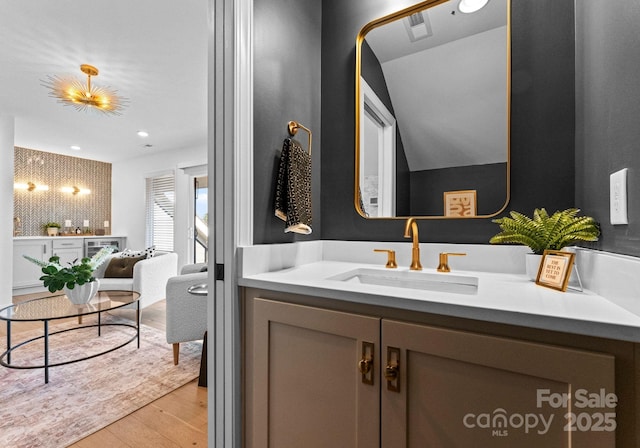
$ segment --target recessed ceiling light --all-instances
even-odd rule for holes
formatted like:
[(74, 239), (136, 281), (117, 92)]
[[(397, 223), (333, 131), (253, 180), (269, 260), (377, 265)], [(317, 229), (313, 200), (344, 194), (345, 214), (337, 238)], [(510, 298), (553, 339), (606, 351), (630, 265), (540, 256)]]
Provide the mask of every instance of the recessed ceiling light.
[(458, 9), (463, 13), (473, 13), (483, 8), (487, 4), (489, 0), (460, 0), (458, 5)]
[(73, 150), (77, 151), (81, 150), (81, 147), (76, 145), (72, 145), (74, 146), (69, 147)]
[(147, 137), (149, 136), (148, 132), (143, 130), (139, 130), (137, 133), (138, 136), (141, 137)]

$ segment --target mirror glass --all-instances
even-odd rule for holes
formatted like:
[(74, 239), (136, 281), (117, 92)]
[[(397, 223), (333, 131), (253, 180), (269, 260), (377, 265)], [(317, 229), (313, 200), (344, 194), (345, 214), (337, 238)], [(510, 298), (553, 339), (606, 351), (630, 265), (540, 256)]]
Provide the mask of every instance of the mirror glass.
[(435, 218), (474, 218), (495, 216), (505, 208), (509, 199), (510, 37), (509, 0), (490, 0), (475, 13), (461, 12), (470, 0), (430, 0), (369, 23), (362, 28), (356, 43), (356, 164), (355, 207), (362, 216), (370, 218), (408, 217)]

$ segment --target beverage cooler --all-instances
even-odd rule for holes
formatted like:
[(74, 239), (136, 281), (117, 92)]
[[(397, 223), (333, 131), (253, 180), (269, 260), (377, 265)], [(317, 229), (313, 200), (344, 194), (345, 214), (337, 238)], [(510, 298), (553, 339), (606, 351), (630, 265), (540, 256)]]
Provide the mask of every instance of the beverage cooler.
[(125, 241), (125, 237), (105, 237), (101, 238), (84, 238), (84, 257), (91, 257), (97, 253), (101, 248), (108, 246), (113, 246), (117, 248), (116, 252), (124, 249)]

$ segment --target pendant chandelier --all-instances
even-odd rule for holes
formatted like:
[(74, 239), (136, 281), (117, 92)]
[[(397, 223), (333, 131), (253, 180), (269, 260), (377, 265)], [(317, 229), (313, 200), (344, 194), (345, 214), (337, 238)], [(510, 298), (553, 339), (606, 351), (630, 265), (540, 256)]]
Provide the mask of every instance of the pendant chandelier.
[(79, 111), (84, 111), (93, 109), (109, 115), (121, 115), (124, 108), (128, 103), (128, 99), (118, 96), (117, 92), (109, 87), (103, 87), (92, 85), (91, 78), (97, 76), (99, 72), (97, 68), (88, 64), (81, 64), (80, 69), (87, 77), (86, 84), (74, 78), (67, 78), (56, 76), (48, 76), (47, 79), (42, 81), (44, 87), (50, 89), (49, 96), (55, 98), (64, 105), (68, 105), (73, 107)]

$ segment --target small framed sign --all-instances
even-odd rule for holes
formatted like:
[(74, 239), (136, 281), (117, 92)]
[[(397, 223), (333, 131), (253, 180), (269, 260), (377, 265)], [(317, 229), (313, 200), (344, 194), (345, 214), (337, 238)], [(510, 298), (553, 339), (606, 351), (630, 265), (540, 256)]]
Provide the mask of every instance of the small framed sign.
[(557, 251), (551, 250), (545, 250), (539, 267), (536, 284), (562, 291), (566, 291), (574, 262), (575, 254), (570, 252)]
[(476, 190), (460, 190), (456, 191), (444, 191), (444, 202), (445, 216), (450, 217), (463, 217), (476, 216)]

